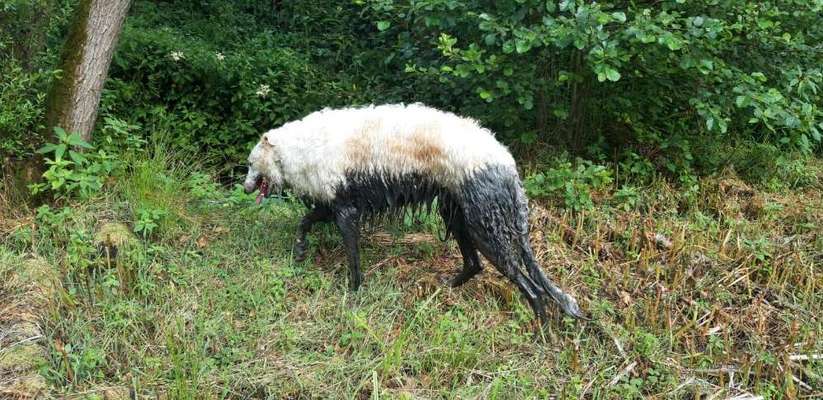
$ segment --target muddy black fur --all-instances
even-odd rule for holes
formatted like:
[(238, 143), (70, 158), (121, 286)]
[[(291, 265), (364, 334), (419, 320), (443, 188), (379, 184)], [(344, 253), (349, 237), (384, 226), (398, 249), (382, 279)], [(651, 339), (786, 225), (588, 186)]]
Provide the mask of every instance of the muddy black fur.
[(347, 176), (347, 185), (337, 188), (335, 199), (329, 202), (314, 202), (309, 199), (303, 199), (310, 209), (300, 222), (294, 249), (295, 259), (301, 262), (305, 257), (308, 245), (307, 234), (316, 222), (334, 222), (340, 230), (347, 253), (350, 274), (349, 287), (357, 291), (363, 279), (359, 256), (359, 233), (362, 222), (372, 219), (400, 217), (409, 210), (413, 212), (430, 212), (435, 207), (445, 222), (447, 234), (453, 236), (457, 242), (464, 260), (463, 270), (449, 282), (454, 287), (463, 284), (482, 270), (478, 251), (486, 257), (499, 271), (516, 285), (540, 320), (545, 321), (545, 309), (548, 298), (555, 300), (567, 314), (579, 318), (584, 318), (575, 300), (556, 286), (542, 271), (533, 256), (528, 237), (528, 204), (517, 173), (504, 167), (489, 167), (466, 180), (458, 190), (449, 190), (423, 175), (413, 174), (388, 179), (377, 175), (353, 174)]

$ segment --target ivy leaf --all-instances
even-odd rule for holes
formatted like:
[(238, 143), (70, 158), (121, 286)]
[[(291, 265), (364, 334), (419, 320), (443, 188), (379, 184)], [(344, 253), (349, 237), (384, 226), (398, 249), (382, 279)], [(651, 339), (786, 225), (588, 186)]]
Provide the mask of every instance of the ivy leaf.
[(619, 11), (611, 14), (613, 18), (614, 18), (621, 23), (627, 22), (626, 21), (627, 19), (625, 13), (621, 11)]
[(382, 32), (383, 31), (387, 30), (390, 27), (391, 23), (390, 21), (382, 20), (377, 22), (377, 29)]
[(520, 141), (525, 144), (532, 144), (536, 142), (538, 137), (536, 133), (532, 131), (527, 131), (520, 134)]

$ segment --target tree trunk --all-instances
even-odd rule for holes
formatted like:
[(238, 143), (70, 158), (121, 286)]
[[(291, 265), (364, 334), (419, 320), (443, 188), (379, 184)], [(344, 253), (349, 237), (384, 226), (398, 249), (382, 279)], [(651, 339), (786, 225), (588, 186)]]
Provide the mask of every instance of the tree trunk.
[(58, 126), (72, 133), (79, 133), (84, 140), (90, 141), (102, 91), (107, 75), (109, 67), (131, 0), (80, 0), (61, 57), (61, 78), (55, 82), (50, 92), (46, 117), (46, 128), (50, 130)]

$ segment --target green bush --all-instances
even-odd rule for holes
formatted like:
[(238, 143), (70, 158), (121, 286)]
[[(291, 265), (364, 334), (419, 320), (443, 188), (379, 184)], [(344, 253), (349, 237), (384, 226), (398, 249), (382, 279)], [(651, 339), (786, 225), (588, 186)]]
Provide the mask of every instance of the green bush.
[(58, 73), (55, 68), (60, 41), (73, 5), (71, 0), (0, 0), (0, 157), (26, 158), (32, 156), (34, 152), (52, 132), (45, 130), (42, 124), (45, 111), (45, 99), (49, 86)]
[(631, 145), (658, 159), (654, 163), (678, 174), (714, 164), (703, 160), (705, 146), (738, 138), (767, 141), (786, 149), (796, 149), (806, 153), (821, 149), (823, 92), (819, 91), (823, 61), (823, 29), (818, 19), (823, 9), (822, 2), (775, 1), (759, 2), (702, 0), (698, 1), (670, 0), (655, 3), (522, 0), (486, 2), (465, 2), (457, 0), (359, 0), (374, 29), (392, 49), (395, 64), (404, 65), (407, 72), (436, 77), (487, 104), (481, 109), (470, 109), (512, 141), (558, 143), (579, 154), (590, 143), (603, 142), (609, 155)]
[[(751, 142), (770, 146), (769, 154), (786, 156), (786, 168), (778, 176), (794, 175), (799, 186), (815, 181), (802, 173), (803, 160), (789, 155), (821, 152), (823, 60), (823, 26), (818, 23), (823, 4), (790, 0), (759, 2), (702, 0), (644, 3), (530, 0), (467, 2), (456, 0), (360, 0), (344, 3), (327, 0), (292, 2), (220, 1), (137, 2), (130, 11), (109, 74), (99, 114), (142, 127), (137, 138), (161, 142), (219, 169), (220, 179), (234, 179), (249, 148), (261, 132), (325, 107), (419, 101), (478, 119), (497, 133), (502, 141), (531, 158), (549, 159), (557, 149), (601, 163), (616, 162), (615, 177), (641, 186), (662, 175), (693, 188), (696, 175), (711, 173), (729, 164), (746, 165), (737, 150)], [(44, 100), (73, 2), (68, 0), (0, 0), (0, 115), (0, 152), (25, 158), (46, 141), (42, 121)], [(581, 193), (578, 207), (587, 207), (586, 195)], [(106, 136), (97, 130), (94, 142)]]
[(569, 162), (561, 162), (556, 168), (549, 168), (544, 172), (528, 175), (524, 181), (524, 188), (529, 196), (535, 198), (552, 198), (561, 199), (565, 207), (574, 210), (581, 210), (593, 207), (592, 191), (602, 190), (610, 186), (613, 181), (612, 171), (604, 166), (578, 159), (575, 167)]
[(41, 122), (44, 112), (44, 106), (46, 89), (54, 76), (54, 72), (28, 72), (22, 69), (15, 60), (8, 60), (0, 64), (0, 73), (3, 77), (0, 81), (0, 133), (3, 137), (0, 141), (0, 155), (4, 154), (22, 158), (32, 154), (37, 147), (39, 134), (42, 129)]
[[(244, 3), (217, 2), (203, 8), (141, 2), (135, 5), (136, 15), (128, 20), (110, 71), (111, 78), (103, 102), (104, 112), (138, 123), (154, 135), (164, 136), (166, 143), (189, 152), (199, 152), (212, 164), (238, 162), (246, 158), (250, 143), (257, 140), (262, 132), (327, 106), (361, 103), (360, 91), (345, 74), (338, 75), (316, 64), (303, 49), (293, 49), (291, 45), (300, 45), (291, 34), (274, 32), (274, 18), (261, 20), (248, 12)], [(206, 13), (214, 7), (220, 8), (221, 19)]]
[(81, 151), (81, 149), (94, 150), (93, 146), (82, 139), (75, 133), (69, 134), (59, 127), (54, 129), (58, 140), (58, 143), (49, 143), (36, 151), (46, 155), (45, 162), (48, 167), (43, 174), (44, 182), (34, 183), (30, 187), (34, 195), (48, 191), (53, 193), (57, 197), (68, 197), (76, 195), (83, 199), (87, 199), (98, 193), (102, 189), (104, 181), (116, 168), (122, 168), (122, 164), (115, 155), (102, 150), (96, 151)]

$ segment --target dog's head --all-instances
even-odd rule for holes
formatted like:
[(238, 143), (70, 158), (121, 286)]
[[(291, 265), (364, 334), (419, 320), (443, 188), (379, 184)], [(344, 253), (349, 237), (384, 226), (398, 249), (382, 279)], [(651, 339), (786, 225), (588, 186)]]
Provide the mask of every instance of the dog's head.
[(248, 172), (244, 184), (244, 189), (246, 193), (251, 193), (258, 189), (260, 190), (257, 200), (258, 204), (263, 197), (267, 197), (274, 193), (279, 193), (283, 185), (283, 174), (281, 169), (279, 152), (273, 139), (274, 131), (270, 131), (262, 135), (260, 140), (252, 150), (248, 158)]

